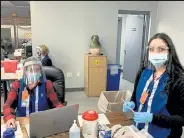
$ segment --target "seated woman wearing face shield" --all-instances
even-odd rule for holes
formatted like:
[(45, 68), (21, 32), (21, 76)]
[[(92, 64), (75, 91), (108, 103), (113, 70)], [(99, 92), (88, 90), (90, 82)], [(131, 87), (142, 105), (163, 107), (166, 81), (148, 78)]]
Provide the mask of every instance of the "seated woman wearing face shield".
[[(42, 111), (47, 110), (49, 109), (48, 102), (49, 99), (57, 109), (63, 106), (59, 101), (57, 98), (56, 92), (54, 90), (53, 85), (51, 81), (47, 80), (42, 70), (42, 67), (40, 61), (35, 57), (31, 57), (27, 59), (26, 59), (24, 63), (24, 70), (23, 77), (19, 82), (18, 80), (14, 82), (13, 83), (10, 92), (8, 93), (8, 97), (3, 107), (4, 118), (6, 122), (6, 126), (10, 128), (10, 125), (15, 126), (15, 117), (22, 117), (29, 116), (30, 113)], [(15, 106), (16, 110), (15, 112), (13, 108), (12, 109), (13, 104)]]
[[(184, 70), (180, 62), (176, 52), (175, 47), (170, 37), (163, 33), (158, 33), (153, 36), (149, 41), (145, 61), (137, 75), (135, 82), (134, 89), (130, 102), (125, 102), (123, 105), (123, 111), (126, 112), (130, 111), (132, 108), (134, 111), (134, 122), (138, 129), (144, 129), (150, 133), (154, 138), (180, 138), (182, 134), (182, 126), (184, 126)], [(148, 65), (151, 63), (153, 66)]]
[(37, 54), (38, 59), (40, 59), (42, 64), (42, 66), (52, 66), (52, 62), (49, 56), (48, 55), (49, 51), (48, 47), (44, 45), (41, 45), (36, 48)]

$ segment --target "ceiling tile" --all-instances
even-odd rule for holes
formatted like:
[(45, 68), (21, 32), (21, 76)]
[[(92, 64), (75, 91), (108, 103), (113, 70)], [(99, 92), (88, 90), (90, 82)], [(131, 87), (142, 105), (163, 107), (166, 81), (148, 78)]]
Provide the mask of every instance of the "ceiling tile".
[(9, 1), (16, 6), (29, 6), (30, 4), (29, 5), (28, 1)]
[(1, 1), (1, 7), (14, 7), (14, 5), (9, 1)]

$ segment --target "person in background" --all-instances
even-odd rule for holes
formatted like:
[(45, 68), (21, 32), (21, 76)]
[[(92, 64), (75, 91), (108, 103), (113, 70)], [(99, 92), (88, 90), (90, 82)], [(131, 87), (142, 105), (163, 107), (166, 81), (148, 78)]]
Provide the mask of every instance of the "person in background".
[[(2, 62), (4, 60), (9, 60), (8, 55), (8, 54), (5, 50), (4, 46), (1, 46), (1, 58)], [(12, 81), (6, 81), (7, 90), (8, 90), (9, 92), (10, 88)], [(1, 64), (1, 67), (3, 67), (3, 64)], [(2, 40), (1, 39), (1, 41), (2, 41)]]
[[(30, 113), (47, 110), (49, 109), (48, 102), (49, 99), (57, 109), (64, 106), (58, 101), (57, 96), (52, 83), (51, 81), (47, 80), (42, 70), (42, 67), (39, 60), (35, 57), (30, 57), (25, 60), (24, 65), (23, 77), (19, 82), (18, 80), (14, 82), (13, 83), (10, 92), (8, 93), (8, 97), (3, 107), (4, 118), (6, 122), (6, 126), (9, 127), (11, 126), (15, 127), (15, 117), (20, 117), (29, 116)], [(15, 113), (15, 109), (16, 107), (16, 111)]]
[(9, 52), (5, 51), (5, 47), (3, 46), (1, 46), (1, 60), (9, 59), (8, 58), (8, 53)]
[(4, 60), (4, 52), (5, 52), (3, 48), (2, 47), (1, 45), (1, 60)]
[(52, 66), (52, 62), (49, 56), (48, 55), (49, 51), (48, 47), (44, 45), (39, 45), (41, 46), (37, 47), (37, 57), (40, 59), (43, 66)]
[[(135, 124), (139, 130), (144, 129), (150, 133), (154, 138), (180, 138), (182, 134), (182, 126), (184, 126), (184, 70), (180, 62), (174, 46), (173, 42), (169, 36), (163, 33), (158, 33), (153, 36), (150, 40), (148, 44), (146, 58), (141, 68), (138, 73), (135, 81), (134, 90), (130, 102), (125, 102), (123, 105), (123, 111), (128, 113), (131, 109), (135, 110), (133, 119)], [(149, 67), (149, 63), (151, 63), (153, 67)]]

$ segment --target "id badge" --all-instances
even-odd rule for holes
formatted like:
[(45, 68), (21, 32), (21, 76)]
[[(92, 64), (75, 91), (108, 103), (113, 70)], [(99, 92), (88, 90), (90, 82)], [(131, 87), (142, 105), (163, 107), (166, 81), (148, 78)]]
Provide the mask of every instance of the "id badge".
[(24, 102), (23, 100), (21, 106), (23, 107), (27, 107), (28, 101), (29, 100), (25, 100)]
[(145, 102), (146, 101), (148, 96), (148, 92), (145, 91), (145, 93), (144, 91), (140, 99), (140, 102), (143, 106)]
[(27, 89), (26, 91), (25, 89), (22, 93), (22, 102), (21, 106), (24, 107), (26, 107), (28, 103), (28, 99), (29, 97)]

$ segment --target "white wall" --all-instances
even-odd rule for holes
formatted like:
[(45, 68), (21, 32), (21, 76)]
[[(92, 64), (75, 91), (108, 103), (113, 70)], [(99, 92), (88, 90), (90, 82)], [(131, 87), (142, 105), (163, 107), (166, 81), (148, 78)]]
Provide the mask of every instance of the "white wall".
[(17, 26), (18, 36), (18, 46), (20, 47), (22, 43), (22, 42), (24, 39), (28, 39), (28, 37), (24, 35), (30, 33), (31, 33), (31, 26)]
[[(151, 11), (151, 35), (155, 34), (156, 24), (157, 1), (96, 1), (70, 1), (47, 1), (30, 1), (31, 13), (32, 35), (33, 50), (33, 54), (35, 54), (35, 50), (38, 45), (43, 44), (48, 46), (50, 50), (50, 57), (52, 58), (54, 65), (62, 69), (66, 75), (67, 72), (73, 72), (73, 78), (66, 78), (66, 88), (83, 87), (84, 81), (83, 71), (84, 65), (84, 53), (88, 52), (90, 40), (91, 36), (95, 34), (99, 35), (100, 41), (103, 47), (102, 52), (109, 57), (108, 58), (109, 63), (115, 63), (116, 57), (117, 30), (118, 14), (118, 10), (132, 10), (147, 11)], [(77, 77), (76, 72), (81, 72), (81, 76)]]
[(184, 66), (184, 53), (183, 55), (184, 49), (184, 45), (183, 41), (184, 37), (184, 2), (182, 1), (161, 1), (159, 2), (158, 3), (158, 10), (157, 23), (158, 21), (157, 28), (157, 32), (164, 32), (168, 34), (172, 39), (173, 40), (176, 47), (176, 50), (179, 56), (180, 60)]

